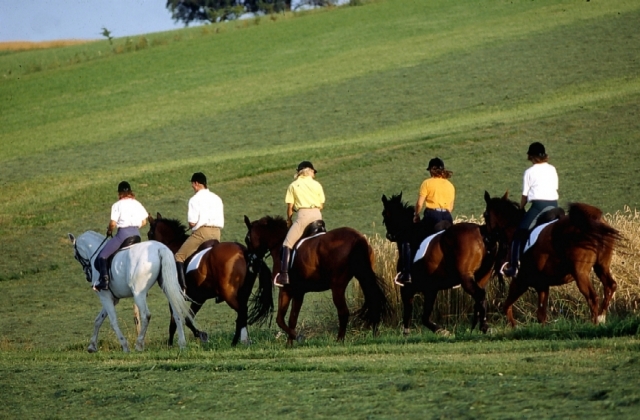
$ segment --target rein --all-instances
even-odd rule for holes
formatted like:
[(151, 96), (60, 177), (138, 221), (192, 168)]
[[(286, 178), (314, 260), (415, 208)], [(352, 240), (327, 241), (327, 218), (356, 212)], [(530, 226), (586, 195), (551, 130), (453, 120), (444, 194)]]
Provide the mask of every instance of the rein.
[(105, 238), (96, 249), (94, 253), (87, 259), (80, 254), (77, 247), (77, 243), (74, 244), (75, 256), (76, 259), (81, 265), (85, 274), (85, 276), (88, 282), (92, 282), (92, 270), (91, 261), (95, 255), (99, 252), (103, 244), (107, 241), (108, 237)]

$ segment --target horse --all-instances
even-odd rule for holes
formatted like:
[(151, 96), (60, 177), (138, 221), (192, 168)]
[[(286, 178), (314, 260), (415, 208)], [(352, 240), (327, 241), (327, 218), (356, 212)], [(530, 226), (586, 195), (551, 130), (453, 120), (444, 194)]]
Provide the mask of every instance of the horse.
[[(512, 279), (503, 309), (511, 326), (516, 326), (516, 321), (513, 315), (513, 305), (521, 295), (531, 287), (538, 292), (537, 320), (542, 324), (546, 323), (550, 286), (559, 286), (575, 281), (578, 288), (587, 301), (591, 315), (591, 321), (595, 324), (606, 321), (606, 312), (617, 287), (610, 270), (610, 266), (615, 244), (622, 238), (619, 232), (602, 220), (602, 211), (596, 207), (583, 203), (571, 203), (567, 214), (542, 228), (535, 244), (521, 256), (520, 267), (517, 276)], [(516, 229), (525, 213), (517, 203), (508, 199), (508, 191), (500, 198), (491, 196), (485, 191), (486, 208), (484, 215), (488, 230), (499, 236), (499, 241), (510, 244)], [(589, 279), (592, 268), (603, 285), (604, 298), (598, 311), (598, 297)]]
[[(348, 320), (350, 315), (345, 296), (346, 289), (353, 276), (357, 279), (364, 295), (364, 304), (356, 313), (359, 318), (372, 328), (373, 334), (377, 335), (378, 325), (389, 312), (389, 305), (383, 289), (384, 281), (374, 272), (374, 254), (366, 238), (356, 230), (348, 227), (341, 227), (322, 234), (310, 237), (293, 249), (295, 253), (289, 273), (290, 284), (280, 288), (278, 300), (277, 324), (287, 335), (287, 345), (292, 346), (294, 340), (301, 340), (296, 331), (297, 320), (306, 293), (331, 290), (333, 301), (338, 313), (339, 327), (337, 342), (344, 342)], [(269, 252), (272, 258), (274, 275), (278, 273), (281, 261), (279, 252), (288, 230), (287, 222), (280, 216), (273, 217), (267, 216), (252, 222), (245, 214), (244, 218), (248, 231), (245, 240), (249, 250), (262, 258)], [(284, 319), (291, 301), (292, 306), (288, 326)]]
[[(191, 301), (191, 311), (196, 315), (206, 300), (214, 298), (219, 303), (224, 301), (237, 312), (236, 327), (232, 343), (233, 347), (240, 341), (244, 344), (249, 344), (249, 340), (247, 326), (266, 321), (272, 312), (273, 308), (271, 273), (263, 260), (248, 252), (245, 246), (234, 242), (218, 242), (204, 254), (197, 269), (189, 272), (185, 277), (186, 284), (185, 293)], [(175, 254), (188, 237), (185, 226), (179, 220), (164, 218), (158, 212), (155, 218), (148, 216), (149, 225), (148, 238), (165, 244)], [(207, 333), (199, 330), (187, 319), (187, 325), (202, 342), (208, 341)], [(249, 310), (249, 302), (255, 281), (259, 275), (258, 289), (252, 302), (252, 308)], [(172, 344), (176, 325), (172, 318), (169, 330), (169, 344)]]
[[(409, 335), (413, 309), (413, 301), (415, 294), (422, 293), (424, 297), (422, 324), (435, 333), (447, 334), (446, 330), (429, 319), (439, 291), (450, 289), (459, 285), (475, 300), (472, 330), (479, 322), (479, 329), (485, 334), (488, 329), (486, 314), (486, 295), (485, 288), (491, 277), (498, 252), (497, 241), (493, 240), (486, 234), (484, 226), (473, 223), (455, 223), (432, 238), (423, 258), (413, 263), (411, 268), (412, 282), (404, 285), (400, 291), (403, 308), (403, 334)], [(382, 216), (387, 232), (386, 239), (397, 243), (399, 256), (402, 242), (411, 243), (412, 258), (427, 235), (422, 224), (413, 222), (415, 208), (402, 201), (402, 193), (390, 197), (382, 196), (383, 208)]]
[[(111, 266), (111, 278), (108, 289), (97, 292), (103, 307), (95, 320), (94, 332), (87, 350), (91, 353), (98, 351), (97, 343), (99, 330), (107, 315), (124, 352), (129, 352), (128, 342), (119, 328), (116, 315), (115, 306), (122, 298), (132, 297), (140, 315), (140, 325), (135, 347), (138, 352), (144, 350), (144, 339), (151, 316), (146, 300), (149, 289), (158, 282), (169, 302), (178, 331), (179, 347), (183, 350), (187, 345), (184, 334), (183, 321), (192, 322), (192, 316), (179, 284), (173, 255), (166, 246), (157, 242), (142, 242), (117, 252), (114, 256)], [(74, 248), (74, 257), (82, 265), (87, 281), (91, 282), (99, 276), (94, 264), (96, 257), (106, 242), (105, 236), (93, 231), (87, 231), (77, 237), (69, 232), (68, 236)]]

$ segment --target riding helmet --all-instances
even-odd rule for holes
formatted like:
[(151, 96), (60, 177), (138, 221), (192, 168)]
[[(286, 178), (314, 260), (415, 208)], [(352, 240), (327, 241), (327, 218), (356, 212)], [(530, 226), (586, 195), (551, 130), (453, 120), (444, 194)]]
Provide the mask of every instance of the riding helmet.
[(433, 158), (429, 162), (427, 169), (429, 171), (432, 169), (440, 169), (444, 170), (445, 166), (443, 160), (437, 157)]
[(306, 168), (309, 168), (313, 170), (315, 174), (316, 172), (317, 174), (317, 169), (316, 171), (313, 165), (310, 161), (303, 161), (298, 165), (297, 170), (298, 172)]
[(539, 142), (535, 142), (530, 144), (527, 154), (530, 156), (534, 156), (543, 158), (546, 157), (546, 153), (544, 145)]
[(118, 193), (131, 192), (131, 188), (130, 184), (126, 181), (123, 181), (119, 183), (118, 188)]
[(205, 174), (201, 172), (197, 172), (192, 175), (191, 182), (196, 182), (205, 186), (205, 188), (207, 184), (207, 180)]

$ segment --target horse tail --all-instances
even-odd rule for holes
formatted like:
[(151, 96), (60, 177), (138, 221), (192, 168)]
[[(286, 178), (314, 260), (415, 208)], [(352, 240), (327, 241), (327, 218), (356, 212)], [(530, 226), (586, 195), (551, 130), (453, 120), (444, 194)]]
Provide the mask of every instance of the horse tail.
[(362, 307), (355, 313), (365, 324), (373, 327), (375, 332), (380, 322), (389, 317), (390, 311), (390, 307), (385, 289), (386, 281), (374, 272), (375, 260), (373, 250), (364, 236), (360, 236), (354, 246), (350, 255), (350, 264), (352, 272), (358, 281), (364, 296), (364, 301)]
[(273, 288), (271, 280), (271, 271), (263, 259), (250, 255), (245, 250), (245, 257), (249, 263), (245, 280), (246, 283), (248, 277), (258, 275), (258, 289), (251, 299), (251, 308), (248, 315), (248, 324), (252, 325), (256, 323), (261, 324), (267, 321), (273, 312), (274, 307), (273, 298)]
[(162, 277), (161, 287), (165, 295), (174, 314), (178, 314), (183, 322), (189, 319), (195, 326), (193, 313), (191, 312), (189, 304), (184, 295), (181, 287), (179, 283), (178, 278), (174, 255), (170, 249), (163, 245), (158, 249), (158, 253), (161, 263), (161, 279)]
[(569, 203), (569, 217), (571, 224), (579, 230), (580, 236), (578, 239), (582, 242), (596, 242), (595, 248), (607, 247), (611, 247), (619, 240), (623, 238), (618, 230), (612, 227), (603, 220), (602, 215), (602, 211), (596, 207), (583, 203)]

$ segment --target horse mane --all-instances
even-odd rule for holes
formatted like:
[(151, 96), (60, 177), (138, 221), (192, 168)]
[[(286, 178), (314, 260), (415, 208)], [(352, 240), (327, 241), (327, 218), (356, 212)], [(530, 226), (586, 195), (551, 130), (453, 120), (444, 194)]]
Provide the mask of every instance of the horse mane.
[(495, 212), (501, 214), (508, 219), (511, 223), (519, 223), (520, 220), (524, 211), (517, 202), (508, 199), (503, 197), (494, 197), (490, 199), (491, 207)]
[(266, 226), (268, 230), (283, 229), (287, 229), (287, 223), (285, 219), (281, 216), (270, 216), (268, 215), (258, 220), (258, 224)]
[(402, 211), (403, 217), (407, 217), (408, 220), (413, 221), (413, 215), (415, 211), (415, 206), (411, 205), (407, 202), (402, 200), (402, 193), (392, 195), (388, 202), (392, 206), (395, 208), (399, 207)]
[(181, 221), (177, 219), (167, 218), (161, 218), (163, 219), (158, 219), (156, 223), (161, 222), (167, 225), (171, 230), (177, 234), (185, 237), (188, 236), (187, 232), (188, 228)]

